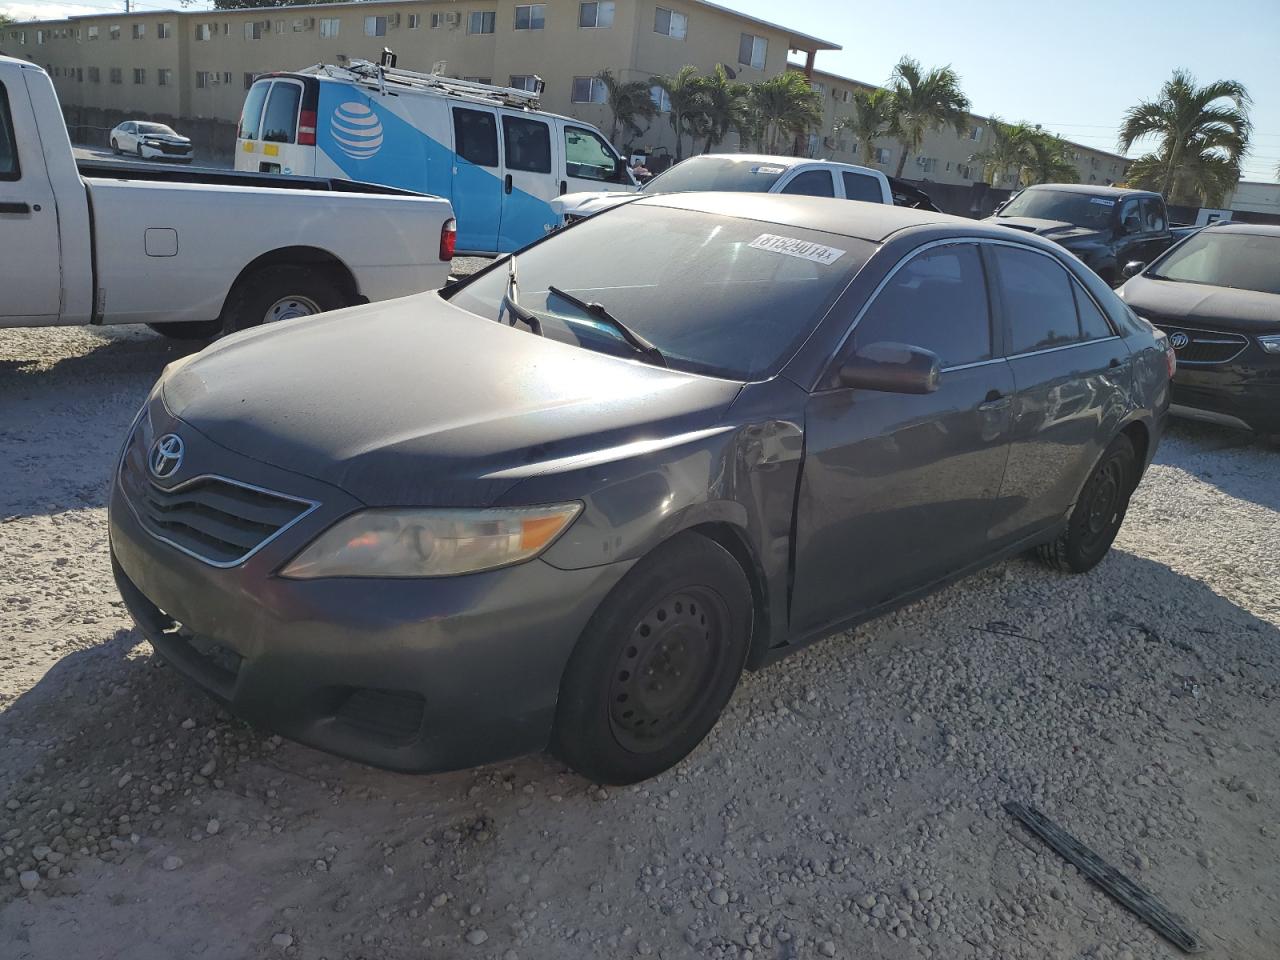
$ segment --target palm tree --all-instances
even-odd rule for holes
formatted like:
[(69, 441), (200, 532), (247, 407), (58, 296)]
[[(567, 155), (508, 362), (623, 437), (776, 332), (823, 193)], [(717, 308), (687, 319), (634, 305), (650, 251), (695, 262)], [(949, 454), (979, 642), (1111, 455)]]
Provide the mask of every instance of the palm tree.
[(751, 108), (758, 116), (764, 149), (771, 153), (781, 153), (787, 148), (784, 144), (808, 133), (821, 125), (823, 119), (821, 97), (809, 84), (803, 74), (792, 70), (787, 70), (769, 79), (757, 82), (751, 86)]
[(1251, 100), (1243, 83), (1224, 79), (1199, 87), (1190, 72), (1179, 68), (1162, 87), (1158, 100), (1141, 102), (1127, 111), (1119, 133), (1120, 152), (1128, 152), (1135, 142), (1150, 137), (1158, 138), (1158, 149), (1135, 160), (1128, 177), (1129, 184), (1161, 190), (1169, 203), (1217, 205), (1239, 180), (1241, 164), (1249, 146), (1252, 127), (1248, 113)]
[(836, 133), (847, 129), (857, 140), (860, 159), (864, 165), (871, 165), (875, 159), (875, 140), (888, 130), (892, 117), (892, 94), (887, 89), (877, 88), (869, 91), (859, 90), (854, 91), (851, 98), (852, 108), (851, 114), (838, 118), (832, 127)]
[(959, 75), (949, 66), (934, 68), (925, 72), (918, 60), (903, 56), (895, 67), (889, 85), (893, 100), (890, 132), (902, 147), (896, 174), (902, 176), (909, 153), (918, 151), (928, 133), (947, 125), (953, 126), (958, 134), (962, 133), (968, 121), (969, 99), (961, 92)]
[(1021, 180), (1027, 185), (1047, 183), (1072, 183), (1080, 181), (1079, 172), (1070, 158), (1071, 149), (1065, 141), (1053, 134), (1036, 129), (1027, 142), (1027, 154), (1020, 169)]
[(703, 100), (699, 120), (705, 139), (704, 153), (709, 153), (724, 140), (731, 128), (741, 130), (748, 108), (749, 85), (731, 80), (724, 64), (718, 64), (710, 75), (700, 78), (700, 84)]
[(1031, 150), (1030, 142), (1036, 132), (1024, 123), (1008, 123), (993, 115), (986, 126), (987, 147), (971, 156), (969, 160), (983, 165), (983, 180), (993, 186), (1005, 186), (1004, 179), (1012, 171), (1013, 180), (1008, 186), (1012, 189), (1018, 189), (1021, 172), (1027, 163)]
[(652, 78), (652, 83), (660, 87), (666, 94), (670, 103), (669, 121), (676, 133), (675, 163), (684, 159), (683, 140), (685, 133), (692, 133), (699, 113), (704, 107), (705, 100), (697, 68), (688, 64), (674, 75), (661, 75)]
[(642, 80), (622, 81), (615, 77), (611, 70), (605, 69), (596, 75), (606, 87), (606, 104), (611, 114), (611, 127), (610, 142), (617, 145), (620, 127), (633, 136), (638, 136), (645, 129), (638, 124), (637, 119), (651, 120), (658, 112), (652, 100), (650, 85)]

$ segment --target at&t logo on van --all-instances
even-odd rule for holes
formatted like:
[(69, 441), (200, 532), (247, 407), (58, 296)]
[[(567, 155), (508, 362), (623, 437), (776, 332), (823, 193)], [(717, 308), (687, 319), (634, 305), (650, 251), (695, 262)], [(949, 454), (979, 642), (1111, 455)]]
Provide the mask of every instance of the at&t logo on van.
[(336, 106), (330, 124), (331, 133), (338, 148), (349, 157), (356, 160), (366, 160), (375, 156), (383, 144), (383, 128), (376, 114), (368, 104), (355, 101), (349, 101)]

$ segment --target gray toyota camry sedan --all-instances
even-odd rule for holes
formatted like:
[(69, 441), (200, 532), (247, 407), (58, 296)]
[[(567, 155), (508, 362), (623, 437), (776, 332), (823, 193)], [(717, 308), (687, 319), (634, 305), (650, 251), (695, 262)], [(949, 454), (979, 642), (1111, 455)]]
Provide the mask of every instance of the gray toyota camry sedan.
[(698, 194), (641, 199), (549, 237), (447, 289), (239, 333), (167, 368), (138, 416), (122, 450), (110, 502), (110, 542), (119, 588), (137, 623), (162, 657), (238, 714), (309, 745), (392, 769), (451, 770), (545, 748), (593, 780), (625, 784), (677, 764), (713, 727), (742, 673), (1027, 549), (1063, 572), (1086, 572), (1105, 556), (1159, 439), (1167, 408), (1171, 351), (1096, 275), (1051, 242), (943, 214), (798, 196)]

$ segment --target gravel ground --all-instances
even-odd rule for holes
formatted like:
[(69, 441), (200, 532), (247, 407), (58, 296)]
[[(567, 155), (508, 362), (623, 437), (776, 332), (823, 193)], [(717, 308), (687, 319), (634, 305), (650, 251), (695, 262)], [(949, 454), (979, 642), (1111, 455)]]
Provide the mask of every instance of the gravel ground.
[(0, 938), (5, 958), (543, 958), (648, 956), (730, 958), (1164, 958), (1179, 955), (1010, 821), (1000, 804), (1013, 798), (1033, 803), (1184, 915), (1218, 958), (1275, 960), (1280, 940), (1280, 588), (1280, 450), (1219, 430), (1176, 423), (1137, 495), (1114, 553), (1092, 574), (1069, 579), (1018, 559), (744, 679), (717, 731), (679, 768), (638, 787), (600, 789), (542, 757), (430, 778), (383, 773), (288, 743), (227, 716), (153, 657), (115, 597), (107, 557), (104, 487), (121, 435), (160, 368), (184, 349), (144, 331), (0, 331)]

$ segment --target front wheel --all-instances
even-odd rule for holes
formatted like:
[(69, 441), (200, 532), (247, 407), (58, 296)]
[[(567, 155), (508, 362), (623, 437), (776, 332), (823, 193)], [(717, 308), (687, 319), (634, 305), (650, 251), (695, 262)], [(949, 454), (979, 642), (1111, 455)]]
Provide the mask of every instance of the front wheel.
[(141, 143), (136, 145), (136, 154), (139, 159), (143, 159), (143, 151)]
[(562, 679), (552, 745), (553, 752), (582, 775), (602, 783), (625, 784), (647, 779), (675, 765), (693, 750), (712, 729), (737, 685), (749, 648), (753, 616), (752, 592), (742, 568), (723, 547), (697, 534), (679, 534), (639, 562), (598, 608), (575, 648)]
[(1136, 455), (1130, 440), (1122, 434), (1116, 437), (1105, 451), (1087, 482), (1072, 513), (1066, 530), (1054, 541), (1037, 548), (1037, 557), (1048, 566), (1063, 572), (1082, 573), (1091, 569), (1102, 560), (1110, 548), (1122, 524), (1130, 498), (1138, 480), (1138, 467)]
[(113, 155), (120, 155), (121, 152), (118, 144), (117, 140), (113, 139), (111, 141), (111, 148)]
[(334, 282), (316, 270), (301, 266), (283, 265), (260, 269), (240, 280), (228, 301), (224, 330), (229, 333), (268, 323), (321, 313), (348, 305), (348, 300)]

